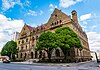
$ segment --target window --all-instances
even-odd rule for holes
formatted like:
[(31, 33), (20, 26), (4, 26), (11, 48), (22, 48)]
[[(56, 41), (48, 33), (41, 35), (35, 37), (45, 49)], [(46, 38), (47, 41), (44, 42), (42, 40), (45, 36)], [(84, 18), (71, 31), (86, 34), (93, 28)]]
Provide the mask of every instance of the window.
[(27, 37), (26, 42), (28, 42), (28, 38)]
[(20, 58), (22, 58), (22, 52), (20, 55)]
[(51, 26), (55, 25), (53, 24), (55, 23), (51, 23)]
[(58, 20), (57, 23), (58, 25)]
[(55, 24), (56, 26), (56, 21)]
[(63, 20), (60, 20), (60, 24), (62, 21)]
[(26, 44), (26, 48), (27, 50), (27, 46)]
[(22, 40), (22, 43), (24, 43), (24, 40)]
[(36, 36), (36, 39), (38, 39), (38, 36)]
[(54, 16), (57, 17), (57, 14)]
[(32, 40), (34, 41), (35, 39), (33, 36)]
[(31, 46), (34, 47), (34, 45)]
[(20, 41), (17, 43), (20, 44)]
[(35, 58), (37, 58), (37, 51), (35, 51)]
[(21, 47), (21, 50), (23, 50), (23, 47)]

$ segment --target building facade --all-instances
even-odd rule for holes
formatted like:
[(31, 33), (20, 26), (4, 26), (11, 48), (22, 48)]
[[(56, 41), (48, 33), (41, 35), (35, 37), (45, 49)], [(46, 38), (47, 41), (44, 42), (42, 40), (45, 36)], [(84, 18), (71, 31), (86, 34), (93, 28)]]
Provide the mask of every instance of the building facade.
[[(55, 9), (51, 15), (50, 18), (47, 23), (44, 24), (40, 26), (36, 27), (32, 27), (30, 26), (25, 24), (20, 33), (18, 37), (18, 44), (17, 42), (18, 53), (16, 59), (19, 60), (26, 60), (31, 59), (42, 58), (44, 53), (45, 55), (45, 59), (49, 59), (47, 57), (47, 53), (44, 51), (37, 51), (35, 50), (36, 46), (36, 42), (38, 38), (41, 34), (41, 33), (51, 31), (51, 32), (55, 32), (55, 31), (57, 28), (68, 27), (72, 29), (78, 36), (80, 40), (83, 47), (83, 49), (73, 48), (67, 52), (67, 56), (66, 60), (69, 62), (73, 62), (84, 61), (90, 60), (91, 56), (90, 55), (90, 51), (88, 41), (87, 35), (86, 34), (82, 29), (78, 22), (77, 13), (74, 9), (71, 13), (72, 15), (72, 17), (67, 15), (60, 10), (59, 11), (56, 7)], [(51, 59), (63, 59), (64, 56), (63, 51), (59, 48), (55, 49), (52, 50)], [(59, 57), (57, 54), (56, 56), (57, 52), (59, 52)]]
[(12, 40), (14, 40), (14, 41), (18, 39), (19, 32), (14, 32), (12, 35)]

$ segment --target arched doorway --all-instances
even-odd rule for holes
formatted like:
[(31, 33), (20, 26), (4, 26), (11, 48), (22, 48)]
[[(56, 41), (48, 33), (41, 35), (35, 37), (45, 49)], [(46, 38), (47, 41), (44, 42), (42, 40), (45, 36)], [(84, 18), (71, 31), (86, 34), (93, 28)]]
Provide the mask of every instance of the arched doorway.
[(20, 58), (22, 58), (22, 52), (20, 55)]
[(56, 49), (56, 57), (60, 57), (60, 53), (59, 49)]
[(33, 52), (31, 52), (31, 59), (33, 59)]
[(60, 62), (60, 53), (59, 49), (56, 49), (56, 53), (55, 51), (56, 57), (56, 62)]
[(24, 61), (26, 58), (26, 52), (24, 55)]
[(35, 51), (35, 58), (37, 58), (37, 51)]

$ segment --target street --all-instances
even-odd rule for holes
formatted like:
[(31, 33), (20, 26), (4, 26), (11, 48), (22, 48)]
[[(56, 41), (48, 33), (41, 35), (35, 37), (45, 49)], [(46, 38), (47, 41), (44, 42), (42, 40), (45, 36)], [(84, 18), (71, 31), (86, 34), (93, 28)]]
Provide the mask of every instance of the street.
[(55, 66), (47, 65), (42, 65), (34, 64), (28, 65), (30, 64), (25, 64), (11, 63), (8, 64), (6, 63), (7, 64), (0, 62), (0, 70), (100, 70), (100, 67), (98, 67), (100, 64), (99, 64), (95, 62), (90, 62), (79, 64), (75, 63), (77, 64), (74, 63), (74, 65), (73, 63), (71, 67), (62, 66), (58, 66), (54, 65)]

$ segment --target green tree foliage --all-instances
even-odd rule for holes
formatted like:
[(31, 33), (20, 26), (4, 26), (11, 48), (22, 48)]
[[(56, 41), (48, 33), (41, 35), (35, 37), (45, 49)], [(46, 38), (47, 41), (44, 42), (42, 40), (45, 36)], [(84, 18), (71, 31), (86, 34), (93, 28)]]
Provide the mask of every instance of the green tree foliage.
[(60, 28), (55, 31), (55, 32), (58, 36), (60, 38), (58, 38), (61, 44), (62, 44), (64, 45), (60, 47), (64, 47), (63, 46), (66, 48), (76, 47), (77, 48), (82, 48), (81, 42), (80, 41), (76, 33), (68, 27), (63, 27), (65, 28)]
[(63, 51), (65, 55), (65, 59), (66, 58), (66, 54), (67, 50), (68, 50), (73, 47), (79, 48), (83, 48), (82, 47), (81, 43), (78, 37), (75, 32), (68, 27), (63, 27), (65, 28), (58, 28), (55, 32), (55, 33), (50, 32), (44, 33), (41, 34), (37, 42), (37, 49), (40, 50), (46, 50), (48, 54), (48, 58), (50, 59), (51, 57), (50, 53), (51, 55), (51, 50), (55, 48), (60, 47)]
[(1, 54), (3, 56), (7, 56), (11, 58), (12, 56), (12, 59), (15, 59), (15, 54), (17, 53), (17, 49), (16, 49), (17, 47), (17, 43), (13, 41), (8, 41), (4, 46), (2, 49)]
[(63, 27), (65, 28), (59, 28), (54, 32), (58, 35), (58, 39), (59, 43), (58, 44), (61, 49), (62, 49), (65, 55), (65, 60), (66, 58), (66, 54), (67, 50), (68, 50), (73, 47), (79, 48), (83, 48), (82, 47), (81, 43), (76, 33), (68, 27)]
[(47, 33), (42, 33), (39, 38), (37, 42), (37, 50), (45, 50), (48, 54), (49, 61), (51, 57), (51, 51), (52, 49), (57, 47), (56, 43), (57, 44), (56, 40), (57, 42), (57, 38), (55, 33), (49, 32), (45, 32)]

